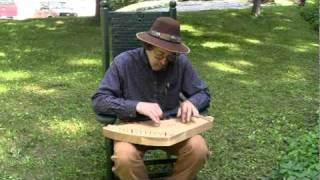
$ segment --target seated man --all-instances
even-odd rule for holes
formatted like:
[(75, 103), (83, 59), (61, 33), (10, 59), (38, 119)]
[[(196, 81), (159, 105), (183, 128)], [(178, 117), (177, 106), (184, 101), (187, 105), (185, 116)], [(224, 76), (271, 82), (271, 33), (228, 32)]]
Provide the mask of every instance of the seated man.
[[(181, 42), (179, 22), (169, 17), (160, 17), (153, 24), (150, 31), (137, 33), (136, 37), (144, 43), (143, 47), (124, 52), (114, 58), (113, 62), (107, 71), (97, 91), (92, 97), (93, 107), (97, 114), (112, 114), (123, 120), (139, 120), (150, 119), (156, 123), (160, 123), (161, 119), (177, 116), (181, 121), (186, 123), (190, 121), (192, 116), (198, 116), (200, 111), (208, 106), (210, 102), (210, 96), (207, 86), (199, 78), (185, 54), (190, 52), (189, 48)], [(174, 167), (172, 176), (167, 178), (171, 180), (191, 180), (195, 178), (197, 173), (204, 164), (208, 157), (209, 152), (205, 141), (200, 134), (184, 141), (169, 147), (158, 147), (178, 157)], [(143, 156), (146, 150), (155, 147), (150, 147), (122, 142), (114, 141), (114, 155), (111, 157), (115, 164), (113, 168), (114, 173), (122, 180), (148, 180), (146, 168), (143, 162)], [(180, 91), (185, 97), (182, 103), (179, 97)]]

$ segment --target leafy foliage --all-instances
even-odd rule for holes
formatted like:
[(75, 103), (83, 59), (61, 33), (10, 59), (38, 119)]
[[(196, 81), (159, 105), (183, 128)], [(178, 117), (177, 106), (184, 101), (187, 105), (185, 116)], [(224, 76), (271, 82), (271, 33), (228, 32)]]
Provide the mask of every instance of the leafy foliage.
[(320, 178), (320, 174), (319, 153), (318, 146), (319, 130), (313, 130), (313, 131), (306, 133), (297, 139), (291, 139), (289, 142), (288, 149), (282, 152), (280, 161), (279, 168), (273, 172), (273, 178), (278, 179), (286, 179), (290, 180), (299, 179), (303, 179), (316, 180)]
[(310, 0), (310, 4), (308, 0), (305, 6), (301, 8), (301, 15), (303, 16), (306, 21), (310, 22), (310, 23), (315, 30), (319, 31), (319, 1)]

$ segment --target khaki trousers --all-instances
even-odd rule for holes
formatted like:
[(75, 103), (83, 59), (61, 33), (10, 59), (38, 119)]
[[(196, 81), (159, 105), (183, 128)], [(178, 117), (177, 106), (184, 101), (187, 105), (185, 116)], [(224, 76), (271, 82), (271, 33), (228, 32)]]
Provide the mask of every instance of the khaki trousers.
[[(193, 180), (196, 176), (197, 172), (202, 168), (205, 162), (209, 156), (209, 152), (205, 141), (202, 136), (198, 135), (184, 141), (169, 147), (158, 147), (155, 149), (161, 149), (169, 153), (177, 156), (177, 161), (174, 167), (172, 176), (166, 178), (166, 180)], [(114, 154), (111, 158), (114, 162), (113, 172), (122, 180), (148, 180), (147, 171), (143, 161), (143, 155), (148, 149), (152, 149), (152, 147), (137, 145), (125, 142), (115, 141), (114, 144)]]

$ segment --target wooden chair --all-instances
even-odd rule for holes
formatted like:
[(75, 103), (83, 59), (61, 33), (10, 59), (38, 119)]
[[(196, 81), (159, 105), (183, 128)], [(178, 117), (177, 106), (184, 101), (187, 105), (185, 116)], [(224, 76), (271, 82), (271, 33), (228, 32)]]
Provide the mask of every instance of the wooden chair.
[[(103, 33), (103, 73), (107, 70), (112, 59), (120, 53), (127, 50), (136, 48), (141, 46), (141, 44), (136, 37), (136, 33), (149, 30), (152, 24), (156, 19), (157, 17), (164, 16), (168, 16), (176, 18), (176, 2), (171, 0), (169, 10), (165, 12), (124, 12), (108, 11), (106, 2), (102, 1), (100, 10), (102, 31)], [(105, 138), (106, 150), (106, 155), (107, 159), (106, 166), (107, 170), (106, 175), (106, 180), (113, 180), (117, 178), (112, 171), (113, 162), (111, 159), (113, 152), (113, 142), (111, 139)], [(176, 161), (176, 157), (167, 154), (167, 157), (163, 159), (147, 159), (145, 156), (144, 161), (146, 166), (152, 165), (163, 164), (168, 164), (172, 167), (174, 162)], [(116, 117), (109, 115), (96, 115), (97, 122), (98, 121), (104, 125), (112, 124), (116, 122)], [(158, 178), (168, 176), (170, 173), (170, 171), (163, 172), (149, 173), (149, 178)]]

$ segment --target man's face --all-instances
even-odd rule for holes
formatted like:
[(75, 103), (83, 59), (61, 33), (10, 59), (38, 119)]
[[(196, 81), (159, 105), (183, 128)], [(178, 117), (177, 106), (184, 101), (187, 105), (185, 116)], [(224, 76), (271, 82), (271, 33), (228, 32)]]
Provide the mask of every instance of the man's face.
[(153, 49), (149, 51), (148, 51), (147, 55), (148, 54), (149, 63), (150, 63), (152, 70), (157, 71), (158, 71), (165, 68), (168, 64), (169, 61), (168, 58), (170, 56), (174, 54), (166, 50), (162, 49), (158, 47), (153, 47)]

